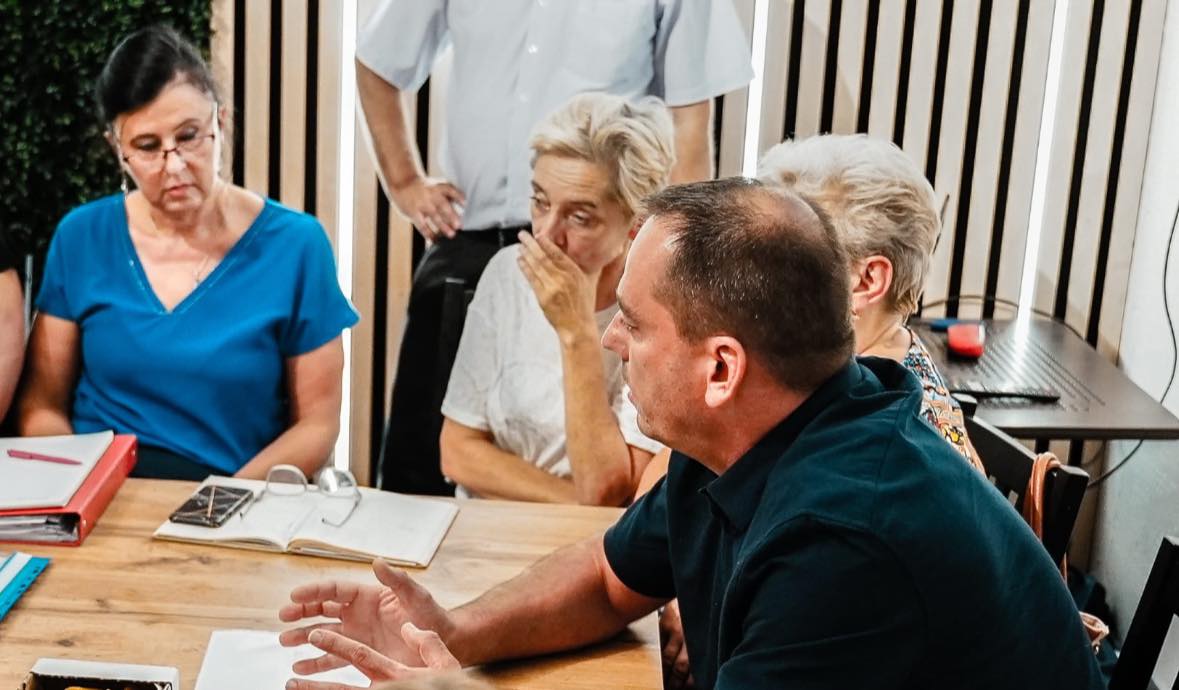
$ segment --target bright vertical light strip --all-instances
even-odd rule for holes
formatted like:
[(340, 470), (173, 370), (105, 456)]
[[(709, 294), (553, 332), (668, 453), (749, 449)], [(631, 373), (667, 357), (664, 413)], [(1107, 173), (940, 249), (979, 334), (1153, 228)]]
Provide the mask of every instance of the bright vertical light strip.
[(763, 82), (763, 73), (768, 27), (768, 12), (770, 0), (755, 0), (752, 33), (752, 58), (754, 74), (748, 88), (748, 93), (742, 165), (742, 174), (747, 177), (753, 177), (756, 173), (761, 118)]
[[(342, 0), (341, 5), (340, 75), (338, 162), (336, 177), (338, 182), (337, 215), (337, 242), (338, 280), (344, 295), (350, 299), (352, 295), (354, 229), (353, 224), (355, 127), (355, 76), (353, 57), (355, 52), (356, 16), (356, 0)], [(350, 329), (343, 332), (344, 365), (342, 385), (342, 400), (340, 416), (340, 431), (334, 449), (334, 463), (337, 468), (346, 469), (350, 468), (351, 374), (352, 345)]]
[(1018, 302), (1017, 323), (1026, 324), (1031, 314), (1034, 298), (1039, 247), (1046, 208), (1046, 195), (1047, 179), (1051, 162), (1052, 147), (1061, 79), (1061, 69), (1069, 4), (1069, 0), (1057, 0), (1055, 4), (1046, 79), (1046, 90), (1042, 107), (1027, 235)]

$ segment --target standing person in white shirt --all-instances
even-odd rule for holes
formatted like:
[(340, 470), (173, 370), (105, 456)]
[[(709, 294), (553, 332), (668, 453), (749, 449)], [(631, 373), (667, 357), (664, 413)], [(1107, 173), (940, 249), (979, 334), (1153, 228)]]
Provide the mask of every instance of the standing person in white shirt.
[[(395, 205), (432, 244), (416, 269), (383, 454), (394, 454), (394, 468), (379, 479), (382, 488), (423, 493), (447, 493), (439, 470), (437, 437), (441, 419), (433, 404), (442, 288), (447, 277), (457, 277), (474, 287), (490, 257), (528, 228), (529, 162), (526, 142), (534, 124), (578, 93), (601, 90), (628, 98), (656, 95), (670, 105), (678, 161), (671, 181), (684, 182), (712, 177), (711, 130), (712, 98), (745, 85), (752, 76), (748, 40), (728, 0), (385, 0), (360, 35), (356, 55), (358, 88), (383, 185)], [(450, 44), (454, 49), (442, 162), (445, 178), (427, 178), (408, 124), (402, 97), (422, 86), (438, 55)]]
[(443, 472), (460, 486), (459, 494), (519, 500), (621, 505), (629, 502), (645, 466), (662, 446), (641, 433), (622, 376), (622, 362), (616, 353), (601, 348), (601, 337), (619, 309), (616, 291), (629, 246), (642, 220), (635, 213), (642, 199), (666, 186), (675, 159), (673, 126), (666, 108), (653, 96), (634, 103), (616, 95), (582, 93), (538, 125), (530, 143), (533, 159), (531, 219), (535, 236), (521, 232), (521, 244), (500, 250), (487, 266), (470, 307), (442, 408), (441, 459)]

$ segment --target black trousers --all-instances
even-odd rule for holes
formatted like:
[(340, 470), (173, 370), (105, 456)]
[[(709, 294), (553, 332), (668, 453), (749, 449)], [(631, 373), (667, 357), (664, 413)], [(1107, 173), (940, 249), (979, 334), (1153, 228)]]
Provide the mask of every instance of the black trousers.
[(517, 233), (527, 226), (476, 231), (461, 231), (455, 238), (439, 240), (426, 251), (414, 272), (407, 317), (391, 399), (391, 409), (378, 462), (377, 484), (381, 489), (406, 493), (453, 495), (453, 487), (445, 482), (440, 469), (439, 437), (442, 423), (439, 390), (445, 388), (448, 380), (440, 380), (438, 349), (444, 287), (447, 278), (461, 278), (468, 288), (474, 288), (488, 262), (501, 248), (517, 242)]

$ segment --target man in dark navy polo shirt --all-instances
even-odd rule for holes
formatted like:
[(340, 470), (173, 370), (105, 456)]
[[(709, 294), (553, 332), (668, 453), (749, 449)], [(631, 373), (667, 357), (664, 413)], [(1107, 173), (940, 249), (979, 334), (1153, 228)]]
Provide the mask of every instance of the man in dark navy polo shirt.
[[(677, 449), (665, 479), (635, 504), (605, 536), (564, 549), (469, 604), (447, 612), (404, 575), (381, 563), (374, 566), (382, 586), (337, 582), (299, 587), (279, 615), (288, 622), (325, 613), (341, 618), (339, 633), (306, 626), (282, 634), (283, 644), (313, 643), (331, 656), (295, 667), (304, 673), (348, 660), (375, 680), (566, 649), (603, 639), (672, 597), (679, 598), (694, 680), (701, 688), (1100, 688), (1099, 674), (1072, 600), (1043, 548), (1015, 511), (918, 416), (923, 392), (915, 378), (894, 361), (875, 359), (854, 361), (845, 257), (828, 222), (799, 197), (776, 195), (752, 180), (731, 179), (669, 188), (648, 201), (651, 216), (635, 239), (618, 292), (620, 311), (602, 341), (622, 357), (641, 430)], [(292, 690), (316, 686), (297, 680)]]

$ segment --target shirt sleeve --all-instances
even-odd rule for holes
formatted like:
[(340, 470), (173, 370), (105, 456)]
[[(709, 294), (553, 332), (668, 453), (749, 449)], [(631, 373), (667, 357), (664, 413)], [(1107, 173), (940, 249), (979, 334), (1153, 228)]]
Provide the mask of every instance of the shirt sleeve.
[(305, 354), (327, 343), (358, 322), (359, 316), (341, 290), (331, 245), (321, 225), (309, 216), (304, 216), (313, 226), (304, 229), (309, 235), (301, 258), (294, 304), (282, 341), (281, 350), (284, 358)]
[(368, 68), (402, 91), (416, 91), (426, 80), (440, 51), (447, 45), (449, 38), (446, 17), (446, 0), (385, 0), (375, 11), (357, 39), (356, 58)]
[(642, 433), (637, 424), (637, 410), (630, 401), (628, 394), (629, 388), (624, 384), (614, 399), (612, 407), (621, 432), (627, 444), (654, 454), (663, 449), (663, 445)]
[(837, 690), (860, 687), (887, 688), (909, 687), (915, 680), (910, 675), (926, 652), (925, 611), (910, 578), (885, 548), (866, 536), (820, 526), (791, 530), (789, 534), (771, 539), (771, 545), (757, 549), (767, 557), (751, 562), (739, 576), (748, 579), (748, 586), (734, 590), (752, 592), (747, 601), (725, 603), (742, 607), (747, 614), (739, 627), (743, 635), (726, 661), (718, 668), (716, 690), (765, 687), (787, 687), (802, 690)]
[(655, 37), (654, 54), (654, 94), (661, 96), (670, 107), (687, 105), (709, 99), (747, 85), (753, 76), (749, 39), (732, 2), (708, 0), (665, 0)]
[(71, 274), (67, 267), (67, 259), (69, 239), (69, 231), (63, 231), (66, 221), (59, 224), (51, 241), (43, 271), (41, 286), (36, 302), (37, 311), (56, 317), (77, 322), (78, 316), (71, 305), (68, 281)]
[(515, 263), (497, 260), (498, 254), (491, 261), (481, 277), (467, 313), (441, 410), (443, 415), (464, 426), (485, 431), (491, 429), (487, 409), (488, 397), (497, 378), (501, 374), (502, 364), (497, 346), (496, 327), (496, 309), (502, 306), (499, 286), (503, 281), (505, 268), (515, 269)]
[(616, 524), (607, 530), (604, 537), (605, 554), (612, 571), (631, 590), (652, 598), (670, 599), (677, 595), (671, 569), (667, 521), (666, 476), (625, 512)]

